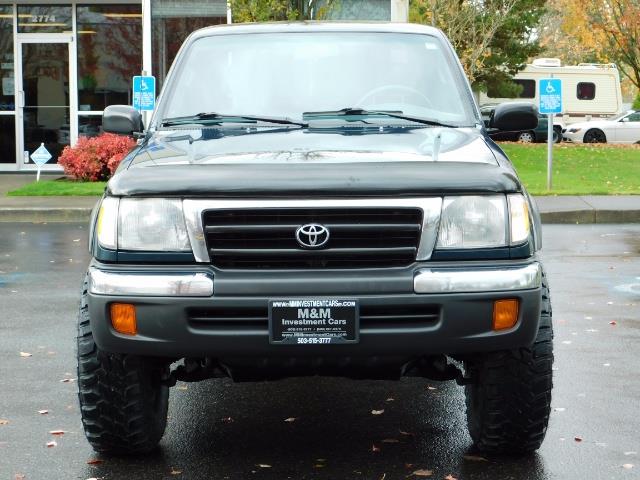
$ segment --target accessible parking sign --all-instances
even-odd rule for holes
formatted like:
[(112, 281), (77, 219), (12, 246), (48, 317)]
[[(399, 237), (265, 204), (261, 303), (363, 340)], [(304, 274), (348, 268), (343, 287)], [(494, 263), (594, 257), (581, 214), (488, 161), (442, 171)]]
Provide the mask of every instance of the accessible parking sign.
[(541, 79), (539, 85), (539, 114), (557, 114), (562, 113), (562, 83), (560, 79), (546, 78), (548, 79)]
[(151, 76), (133, 76), (133, 108), (139, 111), (153, 111), (155, 107), (156, 95), (156, 86), (155, 77)]

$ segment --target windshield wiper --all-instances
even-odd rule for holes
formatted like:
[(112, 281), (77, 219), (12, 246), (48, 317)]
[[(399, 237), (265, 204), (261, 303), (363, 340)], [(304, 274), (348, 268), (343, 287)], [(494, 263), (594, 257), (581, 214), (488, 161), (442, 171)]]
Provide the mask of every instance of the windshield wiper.
[(263, 122), (275, 124), (294, 125), (302, 127), (307, 127), (306, 123), (295, 121), (285, 117), (272, 117), (249, 115), (241, 115), (225, 114), (213, 112), (206, 112), (190, 116), (174, 117), (163, 119), (162, 124), (163, 127), (193, 124), (197, 124), (214, 123), (218, 124), (225, 123), (252, 123)]
[(303, 119), (306, 120), (317, 118), (324, 118), (347, 117), (353, 116), (356, 117), (387, 117), (400, 119), (432, 126), (437, 126), (453, 128), (457, 128), (459, 126), (444, 123), (431, 119), (406, 115), (401, 111), (371, 110), (367, 110), (360, 108), (347, 107), (340, 110), (333, 111), (311, 112), (303, 112)]

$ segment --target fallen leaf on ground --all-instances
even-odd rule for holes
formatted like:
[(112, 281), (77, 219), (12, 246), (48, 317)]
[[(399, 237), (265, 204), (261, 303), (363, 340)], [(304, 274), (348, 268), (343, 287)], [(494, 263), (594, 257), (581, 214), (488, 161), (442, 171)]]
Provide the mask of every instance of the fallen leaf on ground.
[(86, 462), (89, 465), (95, 465), (103, 463), (103, 460), (99, 459), (91, 459)]
[(179, 475), (183, 473), (181, 472), (183, 471), (179, 470), (172, 468), (172, 471), (171, 469), (170, 474), (176, 476), (174, 475)]
[(71, 383), (75, 382), (75, 378), (66, 378), (59, 381), (62, 383)]
[(372, 444), (372, 446), (371, 451), (374, 452), (380, 452), (380, 448), (378, 447), (374, 444)]
[(48, 432), (50, 433), (48, 434), (55, 435), (64, 435), (65, 431), (61, 430), (53, 430)]
[(383, 439), (381, 443), (394, 444), (400, 443), (399, 440), (398, 440), (394, 438), (386, 438), (388, 439)]
[(371, 413), (373, 415), (379, 415), (383, 414), (385, 410), (383, 409), (379, 410), (372, 410)]
[(480, 456), (472, 455), (465, 455), (462, 457), (466, 460), (473, 461), (486, 462), (489, 461), (485, 458)]
[(577, 442), (581, 442), (583, 441), (582, 437), (576, 436), (575, 435), (574, 440)]
[(272, 468), (272, 465), (268, 464), (257, 464), (255, 465), (261, 468)]
[(49, 411), (47, 410), (38, 410), (37, 413), (39, 413), (41, 415), (45, 415), (49, 413)]
[(51, 442), (47, 442), (46, 446), (49, 448), (54, 447), (55, 447), (57, 446), (57, 442), (53, 441), (49, 441)]
[(437, 388), (429, 385), (428, 387), (427, 385), (427, 390), (433, 391), (438, 389)]
[(386, 473), (383, 473), (379, 480), (385, 480), (386, 478)]
[(324, 464), (314, 464), (314, 468), (323, 468), (327, 466)]
[(632, 464), (625, 464), (621, 466), (625, 469), (631, 469), (635, 466)]
[(426, 477), (434, 475), (432, 470), (423, 469), (419, 469), (414, 471), (413, 471), (411, 475), (417, 476), (420, 477)]
[(26, 478), (27, 477), (23, 474), (15, 474), (14, 479), (15, 480), (25, 480)]
[(415, 436), (415, 434), (414, 433), (401, 430), (399, 430), (399, 432), (401, 435), (408, 436)]
[(5, 419), (0, 419), (0, 425), (5, 425), (9, 424), (9, 421)]
[(284, 422), (291, 423), (296, 421), (297, 419), (297, 417), (289, 417), (284, 420)]
[(232, 417), (225, 417), (221, 419), (223, 421), (221, 422), (228, 423), (233, 423), (234, 421)]
[(392, 402), (396, 400), (392, 397), (390, 397), (386, 399), (386, 402)]
[(28, 357), (32, 357), (32, 354), (27, 352), (22, 352), (21, 350), (20, 355), (20, 356), (25, 358)]
[(614, 319), (614, 321), (610, 321), (609, 324), (613, 326), (617, 325), (617, 323)]
[(184, 391), (188, 390), (188, 387), (184, 385), (181, 385), (177, 387), (177, 390), (181, 390)]
[(444, 480), (458, 480), (457, 478), (450, 474), (446, 476)]

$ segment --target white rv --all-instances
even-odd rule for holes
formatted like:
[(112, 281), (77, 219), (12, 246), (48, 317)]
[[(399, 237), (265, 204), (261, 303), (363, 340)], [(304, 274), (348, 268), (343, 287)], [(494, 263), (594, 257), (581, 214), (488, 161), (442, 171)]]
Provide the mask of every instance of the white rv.
[(558, 128), (563, 128), (571, 123), (587, 121), (611, 117), (623, 110), (619, 71), (615, 64), (580, 64), (576, 66), (562, 66), (560, 60), (555, 58), (540, 58), (527, 65), (523, 70), (515, 75), (514, 82), (522, 86), (523, 90), (518, 99), (508, 98), (495, 98), (490, 96), (491, 92), (481, 92), (479, 96), (480, 106), (517, 100), (522, 101), (530, 101), (538, 106), (539, 102), (538, 84), (540, 79), (554, 77), (562, 80), (562, 92), (563, 114), (555, 116), (554, 125)]

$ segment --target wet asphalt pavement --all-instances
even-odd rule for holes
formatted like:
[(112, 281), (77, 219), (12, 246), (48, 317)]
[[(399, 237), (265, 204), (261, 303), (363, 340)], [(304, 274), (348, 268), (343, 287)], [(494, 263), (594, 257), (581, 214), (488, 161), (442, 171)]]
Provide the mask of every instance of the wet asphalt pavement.
[[(240, 384), (217, 380), (193, 384), (179, 383), (171, 392), (168, 428), (157, 453), (147, 457), (120, 459), (96, 456), (83, 437), (77, 403), (76, 390), (75, 375), (75, 320), (80, 284), (88, 259), (85, 226), (73, 224), (0, 224), (0, 480), (65, 479), (363, 479), (380, 480), (405, 479), (418, 469), (432, 470), (432, 477), (410, 477), (444, 479), (448, 474), (458, 479), (640, 479), (640, 225), (546, 226), (544, 257), (550, 281), (554, 312), (556, 356), (552, 416), (545, 444), (537, 454), (519, 459), (474, 457), (465, 425), (463, 390), (452, 383), (440, 383), (414, 378), (396, 382), (353, 381), (338, 379), (293, 379), (274, 383)], [(63, 429), (66, 434), (54, 437), (49, 431)], [(372, 409), (385, 411), (372, 416)], [(103, 463), (87, 464), (97, 458)], [(53, 440), (58, 446), (46, 447)]]

